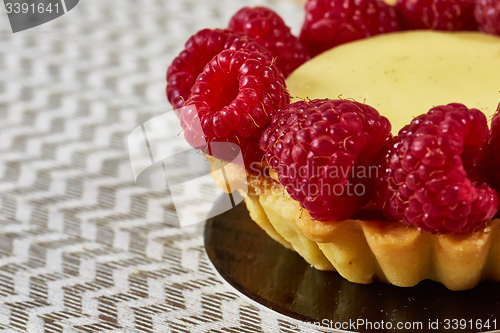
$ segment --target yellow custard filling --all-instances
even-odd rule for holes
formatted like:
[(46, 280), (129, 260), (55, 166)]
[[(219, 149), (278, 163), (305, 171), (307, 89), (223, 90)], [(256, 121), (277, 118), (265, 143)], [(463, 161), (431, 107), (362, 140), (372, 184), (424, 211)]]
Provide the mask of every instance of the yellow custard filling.
[(336, 98), (351, 99), (371, 105), (390, 120), (394, 135), (414, 117), (426, 112), (434, 106), (456, 102), (464, 104), (468, 107), (480, 109), (490, 120), (500, 101), (500, 38), (477, 32), (457, 32), (407, 31), (380, 35), (336, 47), (321, 54), (298, 68), (287, 80), (287, 86), (294, 101), (298, 99)]

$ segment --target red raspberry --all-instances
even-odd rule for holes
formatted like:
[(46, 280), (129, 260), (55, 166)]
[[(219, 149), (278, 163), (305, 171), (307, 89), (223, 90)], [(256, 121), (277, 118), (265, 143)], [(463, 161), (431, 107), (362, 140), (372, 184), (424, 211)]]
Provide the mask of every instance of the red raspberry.
[(491, 124), (491, 134), (487, 145), (481, 155), (479, 163), (479, 173), (486, 175), (488, 184), (490, 184), (495, 190), (500, 191), (500, 174), (499, 170), (500, 160), (500, 154), (497, 152), (500, 152), (500, 105), (499, 103), (497, 110), (492, 119)]
[(500, 103), (497, 107), (496, 112), (493, 117), (491, 123), (491, 132), (492, 136), (496, 136), (500, 135)]
[(476, 21), (479, 25), (479, 29), (484, 32), (489, 34), (500, 35), (500, 0), (476, 0), (474, 10), (474, 14)]
[(308, 0), (305, 5), (305, 10), (306, 14), (300, 37), (301, 42), (306, 46), (312, 56), (316, 55), (337, 45), (383, 33), (391, 32), (400, 30), (395, 9), (388, 5), (383, 0)]
[(404, 29), (426, 29), (452, 31), (461, 30), (477, 30), (477, 24), (473, 15), (474, 4), (474, 0), (397, 0), (395, 7), (401, 17), (401, 24)]
[(198, 32), (189, 38), (185, 45), (185, 49), (174, 59), (167, 71), (167, 84), (166, 93), (169, 101), (175, 109), (179, 109), (188, 98), (192, 87), (197, 77), (202, 71), (206, 64), (216, 55), (226, 49), (230, 49), (237, 50), (242, 49), (260, 52), (271, 60), (272, 56), (268, 50), (244, 34), (218, 29), (203, 29)]
[(269, 127), (261, 136), (260, 147), (264, 150), (267, 162), (277, 173), (281, 184), (285, 187), (290, 196), (308, 210), (313, 218), (322, 221), (339, 221), (349, 218), (370, 201), (374, 178), (370, 180), (371, 166), (375, 168), (379, 150), (385, 145), (390, 136), (390, 122), (373, 108), (367, 105), (347, 100), (325, 100), (298, 101), (279, 111), (273, 118)]
[(263, 153), (259, 148), (258, 144), (261, 134), (268, 125), (275, 111), (289, 104), (290, 97), (286, 87), (283, 75), (275, 65), (259, 52), (240, 50), (224, 50), (212, 59), (205, 67), (193, 85), (190, 96), (181, 110), (181, 124), (184, 130), (185, 138), (191, 146), (204, 149), (205, 152), (222, 160), (232, 160), (233, 154), (232, 148), (222, 144), (221, 150), (213, 151), (214, 147), (205, 147), (206, 143), (221, 142), (227, 142), (236, 144), (240, 147), (247, 165), (254, 161), (261, 161)]
[[(481, 148), (486, 142), (489, 133), (485, 115), (477, 109), (469, 109), (461, 104), (453, 103), (447, 105), (434, 107), (427, 113), (414, 118), (411, 123), (402, 129), (381, 159), (379, 169), (381, 173), (377, 182), (378, 198), (384, 214), (390, 219), (400, 220), (428, 232), (441, 234), (469, 232), (493, 217), (499, 207), (497, 193), (484, 183), (471, 181), (465, 162), (469, 160), (476, 161)], [(468, 162), (469, 168), (475, 168), (475, 162)]]
[(244, 33), (253, 38), (271, 51), (276, 58), (277, 63), (286, 78), (293, 71), (310, 58), (307, 52), (298, 39), (291, 33), (290, 29), (279, 15), (269, 8), (256, 6), (258, 7), (244, 7), (237, 12), (231, 19), (229, 23), (228, 29), (231, 30)]

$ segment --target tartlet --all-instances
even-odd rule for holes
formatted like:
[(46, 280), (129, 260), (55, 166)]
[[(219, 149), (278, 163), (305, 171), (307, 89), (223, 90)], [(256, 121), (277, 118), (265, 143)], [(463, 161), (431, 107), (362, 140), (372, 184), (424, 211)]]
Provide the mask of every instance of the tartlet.
[[(192, 36), (167, 71), (167, 96), (178, 112), (186, 141), (211, 156), (214, 167), (212, 175), (222, 189), (228, 190), (240, 183), (251, 218), (274, 239), (297, 253), (318, 270), (334, 270), (353, 283), (370, 283), (376, 280), (410, 288), (424, 279), (436, 280), (452, 290), (471, 289), (483, 279), (500, 280), (499, 220), (493, 218), (497, 211), (499, 182), (493, 186), (479, 176), (479, 150), (495, 155), (487, 138), (500, 137), (500, 125), (496, 133), (489, 130), (485, 116), (492, 117), (499, 99), (500, 73), (500, 38), (476, 32), (395, 31), (399, 30), (395, 9), (378, 1), (357, 2), (341, 8), (332, 1), (330, 11), (324, 13), (314, 0), (306, 4), (306, 20), (299, 40), (293, 35), (278, 14), (265, 7), (242, 8), (231, 19), (228, 30), (205, 29)], [(356, 185), (369, 185), (369, 190), (356, 199), (322, 194), (301, 193), (305, 186), (324, 181), (335, 188), (352, 178), (348, 172), (337, 181), (323, 171), (305, 176), (289, 176), (280, 168), (292, 165), (308, 169), (326, 166), (369, 166), (374, 164), (384, 172), (376, 181), (358, 179)], [(246, 177), (241, 175), (242, 166), (216, 160), (231, 159), (238, 145), (245, 161)], [(461, 17), (437, 15), (459, 30)], [(379, 9), (357, 15), (363, 6)], [(427, 180), (441, 180), (429, 190)], [(405, 215), (413, 200), (412, 217)], [(438, 197), (438, 191), (445, 190), (446, 198)], [(291, 188), (291, 179), (302, 182)], [(500, 123), (500, 107), (494, 122)], [(466, 157), (474, 161), (464, 167)], [(328, 50), (305, 62), (323, 50)]]
[[(359, 283), (371, 283), (376, 280), (402, 287), (412, 287), (427, 278), (441, 283), (451, 290), (463, 290), (473, 288), (483, 279), (500, 280), (500, 263), (499, 219), (494, 219), (472, 233), (443, 235), (429, 233), (399, 222), (389, 222), (377, 218), (376, 214), (370, 218), (355, 218), (339, 222), (322, 222), (312, 219), (308, 212), (289, 196), (271, 168), (271, 177), (266, 177), (263, 172), (258, 174), (248, 173), (249, 192), (245, 201), (251, 217), (270, 236), (284, 246), (297, 252), (310, 264), (320, 270), (334, 270), (349, 281)], [(500, 38), (477, 33), (446, 33), (419, 31), (383, 35), (337, 47), (307, 62), (287, 79), (287, 85), (291, 95), (295, 100), (340, 95), (344, 98), (365, 99), (367, 104), (375, 105), (380, 113), (390, 119), (395, 133), (415, 116), (426, 111), (420, 105), (427, 105), (427, 110), (435, 103), (447, 103), (449, 99), (464, 100), (481, 109), (490, 118), (497, 103), (493, 91), (498, 77), (493, 72), (490, 79), (484, 79), (467, 83), (471, 88), (470, 94), (464, 94), (464, 87), (440, 95), (436, 90), (440, 85), (433, 82), (430, 87), (418, 88), (424, 90), (431, 89), (428, 102), (403, 104), (410, 110), (397, 110), (397, 104), (387, 99), (382, 88), (373, 93), (366, 93), (376, 72), (384, 73), (388, 70), (377, 56), (404, 60), (406, 52), (414, 52), (417, 44), (430, 48), (426, 52), (438, 52), (433, 57), (439, 57), (438, 45), (443, 44), (444, 53), (453, 52), (455, 47), (467, 47), (467, 43), (472, 43), (480, 56), (489, 60), (485, 63), (469, 64), (473, 51), (463, 55), (465, 61), (455, 60), (464, 67), (456, 70), (467, 72), (469, 66), (481, 67), (490, 67), (490, 71), (500, 71)], [(349, 56), (364, 49), (371, 50), (369, 63), (364, 63), (357, 69), (366, 70), (364, 74), (348, 75), (360, 54)], [(433, 76), (435, 80), (444, 80), (446, 84), (451, 84), (444, 71)], [(402, 73), (397, 79), (406, 84), (413, 75), (409, 73)], [(407, 51), (396, 47), (398, 43), (403, 45), (414, 44)], [(386, 89), (390, 91), (397, 83), (391, 85), (386, 82)], [(428, 68), (435, 72), (435, 66), (429, 63)], [(403, 101), (402, 96), (397, 96), (397, 101)], [(378, 64), (380, 68), (369, 69)], [(470, 101), (475, 98), (476, 105)], [(429, 74), (421, 72), (420, 76)], [(494, 66), (492, 60), (499, 65)], [(475, 91), (481, 92), (474, 96)]]

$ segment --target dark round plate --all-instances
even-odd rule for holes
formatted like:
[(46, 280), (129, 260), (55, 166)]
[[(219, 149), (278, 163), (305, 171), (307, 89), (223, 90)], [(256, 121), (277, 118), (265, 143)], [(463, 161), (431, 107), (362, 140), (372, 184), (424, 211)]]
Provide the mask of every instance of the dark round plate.
[(473, 289), (466, 291), (450, 291), (440, 284), (426, 280), (414, 287), (404, 288), (378, 283), (364, 285), (349, 282), (335, 272), (318, 271), (305, 262), (297, 253), (287, 249), (272, 239), (252, 221), (243, 202), (233, 209), (207, 221), (205, 229), (205, 243), (208, 256), (221, 277), (242, 294), (272, 310), (292, 318), (324, 327), (363, 332), (399, 332), (418, 331), (446, 332), (450, 331), (483, 332), (500, 329), (500, 283), (483, 282)]

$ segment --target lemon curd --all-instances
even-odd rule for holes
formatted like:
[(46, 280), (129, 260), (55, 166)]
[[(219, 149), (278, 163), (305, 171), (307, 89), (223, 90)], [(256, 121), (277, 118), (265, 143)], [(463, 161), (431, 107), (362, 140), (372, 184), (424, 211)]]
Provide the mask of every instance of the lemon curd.
[(298, 68), (287, 80), (287, 86), (294, 102), (299, 99), (336, 98), (351, 99), (371, 105), (391, 121), (393, 134), (395, 134), (414, 117), (426, 112), (434, 106), (456, 102), (464, 104), (468, 107), (480, 109), (490, 120), (500, 101), (500, 38), (477, 32), (456, 32), (409, 31), (380, 35), (338, 46), (319, 55)]

